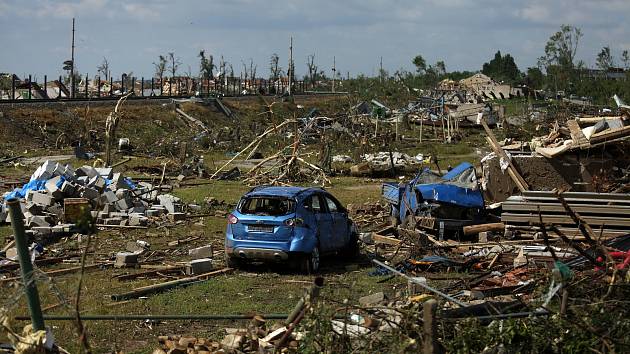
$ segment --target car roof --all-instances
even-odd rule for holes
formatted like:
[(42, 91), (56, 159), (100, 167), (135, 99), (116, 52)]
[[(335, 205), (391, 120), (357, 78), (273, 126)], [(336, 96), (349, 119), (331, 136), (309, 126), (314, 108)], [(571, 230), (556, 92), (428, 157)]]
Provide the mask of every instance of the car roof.
[(309, 195), (316, 191), (325, 191), (321, 188), (313, 187), (274, 186), (273, 186), (259, 186), (261, 187), (256, 187), (249, 192), (245, 194), (246, 197), (253, 196), (270, 196), (291, 197), (295, 197), (299, 194), (305, 193), (305, 195)]

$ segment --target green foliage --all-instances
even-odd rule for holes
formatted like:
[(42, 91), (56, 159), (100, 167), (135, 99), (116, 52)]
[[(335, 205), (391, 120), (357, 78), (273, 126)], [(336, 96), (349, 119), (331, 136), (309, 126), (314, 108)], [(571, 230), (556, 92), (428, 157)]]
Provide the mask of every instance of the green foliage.
[(417, 55), (417, 56), (413, 58), (412, 62), (416, 67), (416, 71), (419, 73), (424, 73), (422, 72), (426, 71), (426, 62), (424, 58), (420, 55)]
[(205, 79), (211, 79), (213, 76), (213, 71), (215, 67), (214, 63), (213, 62), (213, 57), (214, 56), (210, 55), (206, 57), (205, 52), (205, 50), (201, 50), (198, 56), (199, 56), (200, 60), (200, 76), (204, 78)]
[(491, 77), (495, 80), (502, 81), (509, 83), (515, 83), (521, 78), (521, 74), (517, 66), (514, 61), (514, 59), (509, 53), (502, 56), (500, 51), (497, 51), (493, 59), (489, 62), (483, 64), (482, 73)]
[(596, 63), (598, 67), (602, 70), (606, 71), (612, 67), (614, 66), (614, 62), (610, 47), (606, 46), (607, 47), (603, 47), (599, 54), (597, 56)]
[(539, 68), (535, 67), (531, 67), (527, 69), (525, 80), (525, 84), (529, 87), (533, 89), (542, 89), (545, 81), (545, 77), (543, 73)]

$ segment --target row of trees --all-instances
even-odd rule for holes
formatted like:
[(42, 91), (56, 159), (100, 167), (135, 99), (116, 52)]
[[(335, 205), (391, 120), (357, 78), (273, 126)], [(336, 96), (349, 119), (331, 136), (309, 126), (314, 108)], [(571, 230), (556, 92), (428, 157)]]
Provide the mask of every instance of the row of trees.
[[(190, 67), (183, 75), (189, 77), (197, 77), (205, 79), (222, 78), (226, 76), (230, 77), (234, 77), (234, 67), (221, 56), (218, 65), (215, 62), (213, 55), (208, 55), (205, 50), (201, 50), (197, 56), (199, 59), (199, 70), (198, 75), (194, 75)], [(165, 55), (159, 55), (158, 60), (152, 63), (154, 67), (154, 77), (163, 80), (165, 76), (169, 75), (172, 77), (178, 76), (181, 70), (182, 62), (180, 58), (176, 56), (174, 52), (169, 52)], [(280, 58), (277, 53), (273, 53), (270, 58), (269, 67), (269, 80), (275, 81), (286, 75), (290, 74), (295, 82), (295, 65), (293, 60), (288, 66), (289, 70), (285, 70), (280, 64)], [(312, 83), (322, 80), (327, 79), (326, 73), (320, 69), (315, 60), (315, 54), (311, 54), (307, 56), (306, 66), (308, 74), (304, 75), (303, 79)], [(242, 68), (241, 74), (244, 78), (249, 80), (257, 78), (257, 64), (250, 58), (248, 62), (241, 60)], [(107, 58), (103, 58), (103, 61), (97, 67), (97, 74), (102, 78), (108, 80), (112, 77), (111, 72), (110, 64)], [(124, 73), (123, 76), (132, 78), (134, 72)], [(336, 78), (340, 78), (338, 74)]]
[[(510, 54), (503, 54), (498, 50), (492, 59), (482, 65), (481, 72), (498, 81), (516, 85), (526, 85), (534, 89), (543, 89), (554, 92), (561, 91), (591, 97), (596, 101), (608, 100), (613, 92), (630, 98), (630, 85), (626, 84), (630, 76), (630, 55), (627, 49), (621, 52), (618, 61), (609, 46), (603, 47), (596, 57), (596, 65), (600, 72), (588, 70), (584, 62), (575, 58), (583, 34), (580, 28), (568, 25), (562, 25), (559, 31), (551, 35), (545, 45), (544, 54), (538, 58), (537, 66), (528, 68), (522, 73)], [(439, 60), (435, 65), (428, 65), (422, 55), (418, 55), (412, 59), (418, 77), (410, 78), (426, 87), (430, 87), (443, 78), (458, 79), (467, 72), (461, 72), (447, 73), (444, 62)], [(626, 79), (618, 81), (612, 80), (606, 80), (610, 69), (622, 69), (626, 71)]]

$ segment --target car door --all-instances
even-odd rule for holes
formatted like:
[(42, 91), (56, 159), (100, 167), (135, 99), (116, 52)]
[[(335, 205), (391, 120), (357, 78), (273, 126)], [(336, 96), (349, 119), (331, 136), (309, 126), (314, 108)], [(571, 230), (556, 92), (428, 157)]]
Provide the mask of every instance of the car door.
[(334, 245), (332, 240), (333, 230), (333, 221), (331, 216), (326, 209), (326, 203), (320, 194), (315, 194), (307, 199), (307, 203), (315, 218), (317, 225), (320, 246), (320, 251), (324, 252), (328, 252), (334, 249)]
[(327, 208), (332, 220), (332, 240), (335, 250), (339, 250), (346, 246), (349, 240), (349, 225), (346, 211), (336, 199), (330, 195), (324, 195)]

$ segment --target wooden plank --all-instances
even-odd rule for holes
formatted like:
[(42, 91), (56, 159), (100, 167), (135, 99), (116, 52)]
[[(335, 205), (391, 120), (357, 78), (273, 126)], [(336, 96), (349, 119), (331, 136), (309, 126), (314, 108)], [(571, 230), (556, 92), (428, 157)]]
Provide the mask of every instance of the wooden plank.
[(573, 147), (580, 147), (584, 145), (590, 145), (589, 141), (586, 138), (581, 129), (577, 121), (575, 120), (568, 120), (566, 123), (568, 129), (569, 129), (573, 143)]
[(401, 240), (391, 237), (389, 237), (377, 234), (378, 233), (373, 233), (372, 236), (372, 240), (376, 243), (386, 244), (396, 246), (400, 245), (402, 242)]
[[(542, 213), (556, 212), (566, 214), (566, 209), (561, 204), (541, 203), (523, 203), (505, 202), (501, 205), (504, 212), (523, 211), (537, 213), (539, 208)], [(582, 215), (595, 214), (620, 215), (627, 215), (630, 219), (630, 206), (617, 206), (599, 205), (577, 204), (570, 204), (571, 208)]]
[[(590, 199), (603, 199), (607, 201), (611, 199), (622, 199), (630, 201), (630, 194), (614, 193), (608, 193), (586, 192), (563, 192), (562, 195), (568, 202), (571, 198)], [(525, 191), (522, 195), (528, 199), (535, 197), (553, 197), (558, 200), (554, 191)]]
[[(599, 226), (603, 225), (609, 227), (613, 226), (618, 227), (630, 227), (630, 219), (621, 219), (608, 217), (584, 216), (583, 218), (585, 222), (592, 226)], [(507, 224), (514, 222), (521, 223), (538, 224), (540, 220), (538, 214), (524, 214), (502, 213), (501, 217), (501, 221)], [(568, 224), (575, 225), (575, 223), (569, 216), (547, 215), (542, 214), (544, 224)]]
[(465, 226), (463, 227), (463, 231), (465, 235), (476, 234), (487, 231), (503, 231), (505, 227), (506, 226), (502, 223), (489, 223), (485, 224), (481, 224)]
[(620, 128), (612, 129), (608, 129), (598, 133), (592, 135), (590, 139), (590, 143), (595, 143), (600, 141), (619, 138), (624, 137), (630, 138), (630, 126)]

